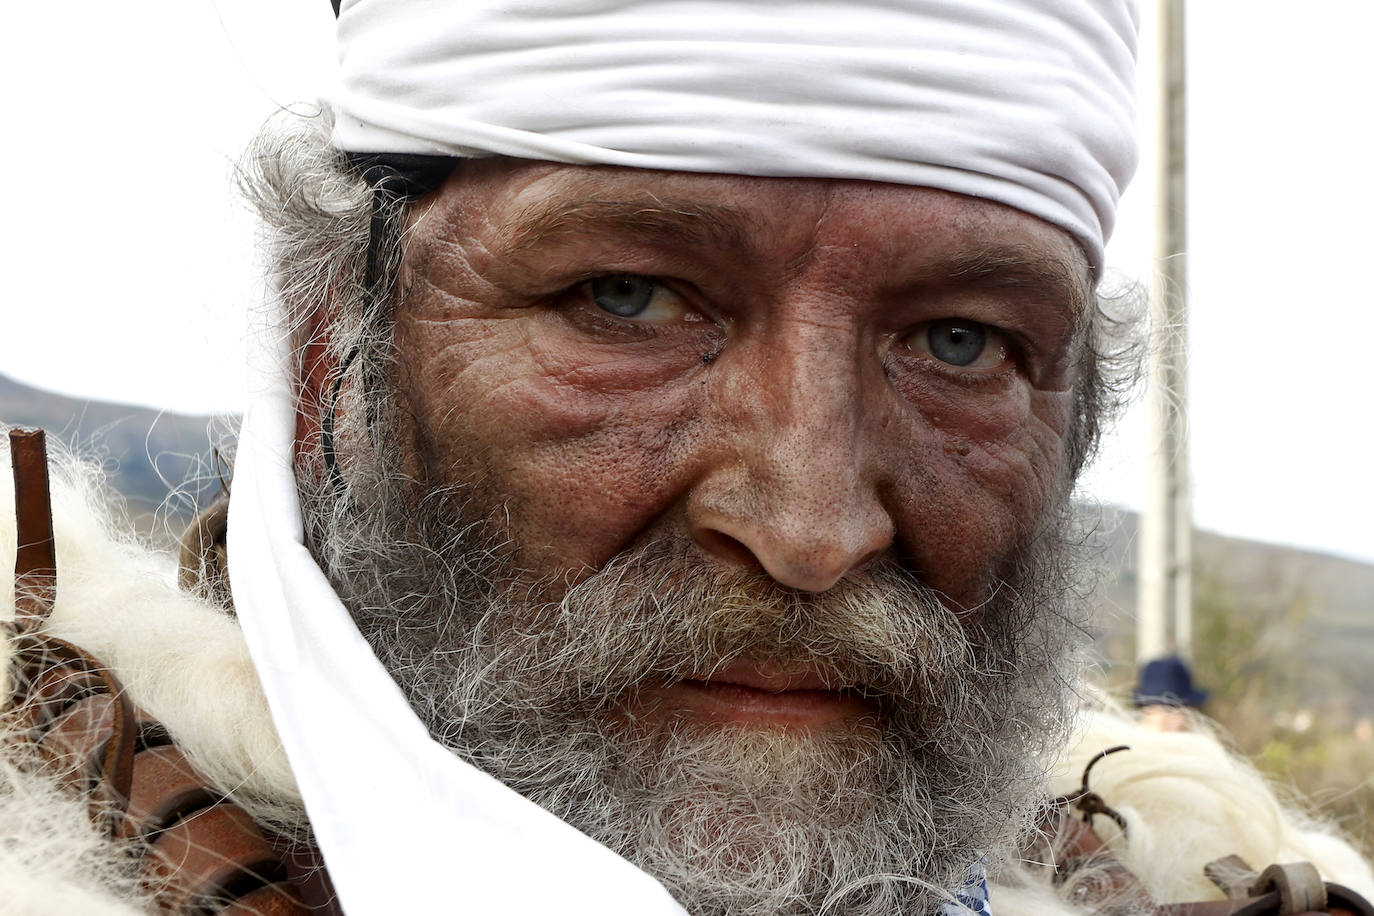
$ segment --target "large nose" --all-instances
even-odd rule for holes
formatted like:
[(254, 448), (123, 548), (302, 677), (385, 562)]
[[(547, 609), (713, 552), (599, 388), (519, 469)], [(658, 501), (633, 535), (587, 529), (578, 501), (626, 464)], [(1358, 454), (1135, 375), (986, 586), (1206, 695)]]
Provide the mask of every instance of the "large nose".
[(726, 350), (711, 369), (711, 434), (717, 438), (711, 461), (687, 500), (687, 520), (693, 537), (704, 549), (728, 563), (757, 565), (780, 585), (808, 592), (822, 592), (892, 545), (894, 524), (882, 501), (884, 436), (890, 421), (884, 383), (876, 357), (865, 360), (852, 332), (800, 323), (784, 332)]

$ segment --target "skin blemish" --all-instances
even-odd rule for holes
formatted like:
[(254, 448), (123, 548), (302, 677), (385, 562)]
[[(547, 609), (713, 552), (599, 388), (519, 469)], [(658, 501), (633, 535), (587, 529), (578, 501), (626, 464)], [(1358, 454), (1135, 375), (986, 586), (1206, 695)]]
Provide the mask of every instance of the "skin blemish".
[(971, 452), (971, 446), (967, 441), (952, 442), (946, 441), (943, 445), (943, 451), (949, 455), (957, 455), (961, 457), (967, 457)]

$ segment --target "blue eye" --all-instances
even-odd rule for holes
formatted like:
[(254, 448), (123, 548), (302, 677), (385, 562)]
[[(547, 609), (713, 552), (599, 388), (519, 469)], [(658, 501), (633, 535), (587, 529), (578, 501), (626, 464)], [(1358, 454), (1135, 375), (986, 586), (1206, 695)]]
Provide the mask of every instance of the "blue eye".
[(957, 374), (961, 377), (997, 375), (1015, 366), (1017, 362), (1018, 349), (1007, 333), (997, 328), (967, 318), (946, 318), (932, 320), (914, 326), (899, 339), (900, 349), (919, 359), (966, 371)]
[(653, 299), (657, 284), (648, 278), (634, 275), (615, 275), (592, 279), (590, 289), (592, 298), (596, 305), (614, 315), (626, 318), (638, 316), (647, 308)]
[(949, 319), (930, 322), (926, 334), (929, 353), (941, 361), (956, 366), (967, 366), (975, 362), (985, 351), (988, 341), (987, 329), (979, 323), (964, 320)]

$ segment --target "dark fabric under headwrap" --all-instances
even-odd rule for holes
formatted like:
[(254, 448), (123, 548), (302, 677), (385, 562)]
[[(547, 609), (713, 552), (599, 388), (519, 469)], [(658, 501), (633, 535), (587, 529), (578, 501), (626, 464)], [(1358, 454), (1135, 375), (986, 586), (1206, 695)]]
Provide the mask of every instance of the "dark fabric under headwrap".
[[(398, 205), (414, 201), (438, 189), (451, 173), (458, 160), (449, 156), (394, 153), (345, 153), (349, 167), (363, 178), (373, 190), (363, 285), (369, 309), (386, 298), (392, 290), (383, 286), (382, 256), (389, 223), (398, 213)], [(361, 350), (356, 344), (342, 361), (332, 387), (330, 399), (321, 424), (321, 442), (322, 456), (334, 490), (343, 499), (348, 499), (348, 489), (338, 464), (334, 433), (337, 403), (343, 380)], [(373, 429), (372, 409), (369, 401), (368, 426)]]

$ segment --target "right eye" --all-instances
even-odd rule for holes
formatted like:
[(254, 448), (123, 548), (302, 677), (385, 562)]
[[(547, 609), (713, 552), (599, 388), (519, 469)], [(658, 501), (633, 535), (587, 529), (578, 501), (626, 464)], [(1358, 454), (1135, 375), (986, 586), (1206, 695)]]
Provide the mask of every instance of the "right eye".
[(618, 274), (599, 277), (585, 282), (582, 286), (583, 291), (597, 307), (610, 314), (620, 318), (648, 323), (664, 323), (683, 320), (689, 309), (684, 300), (666, 285), (650, 277), (630, 274)]

